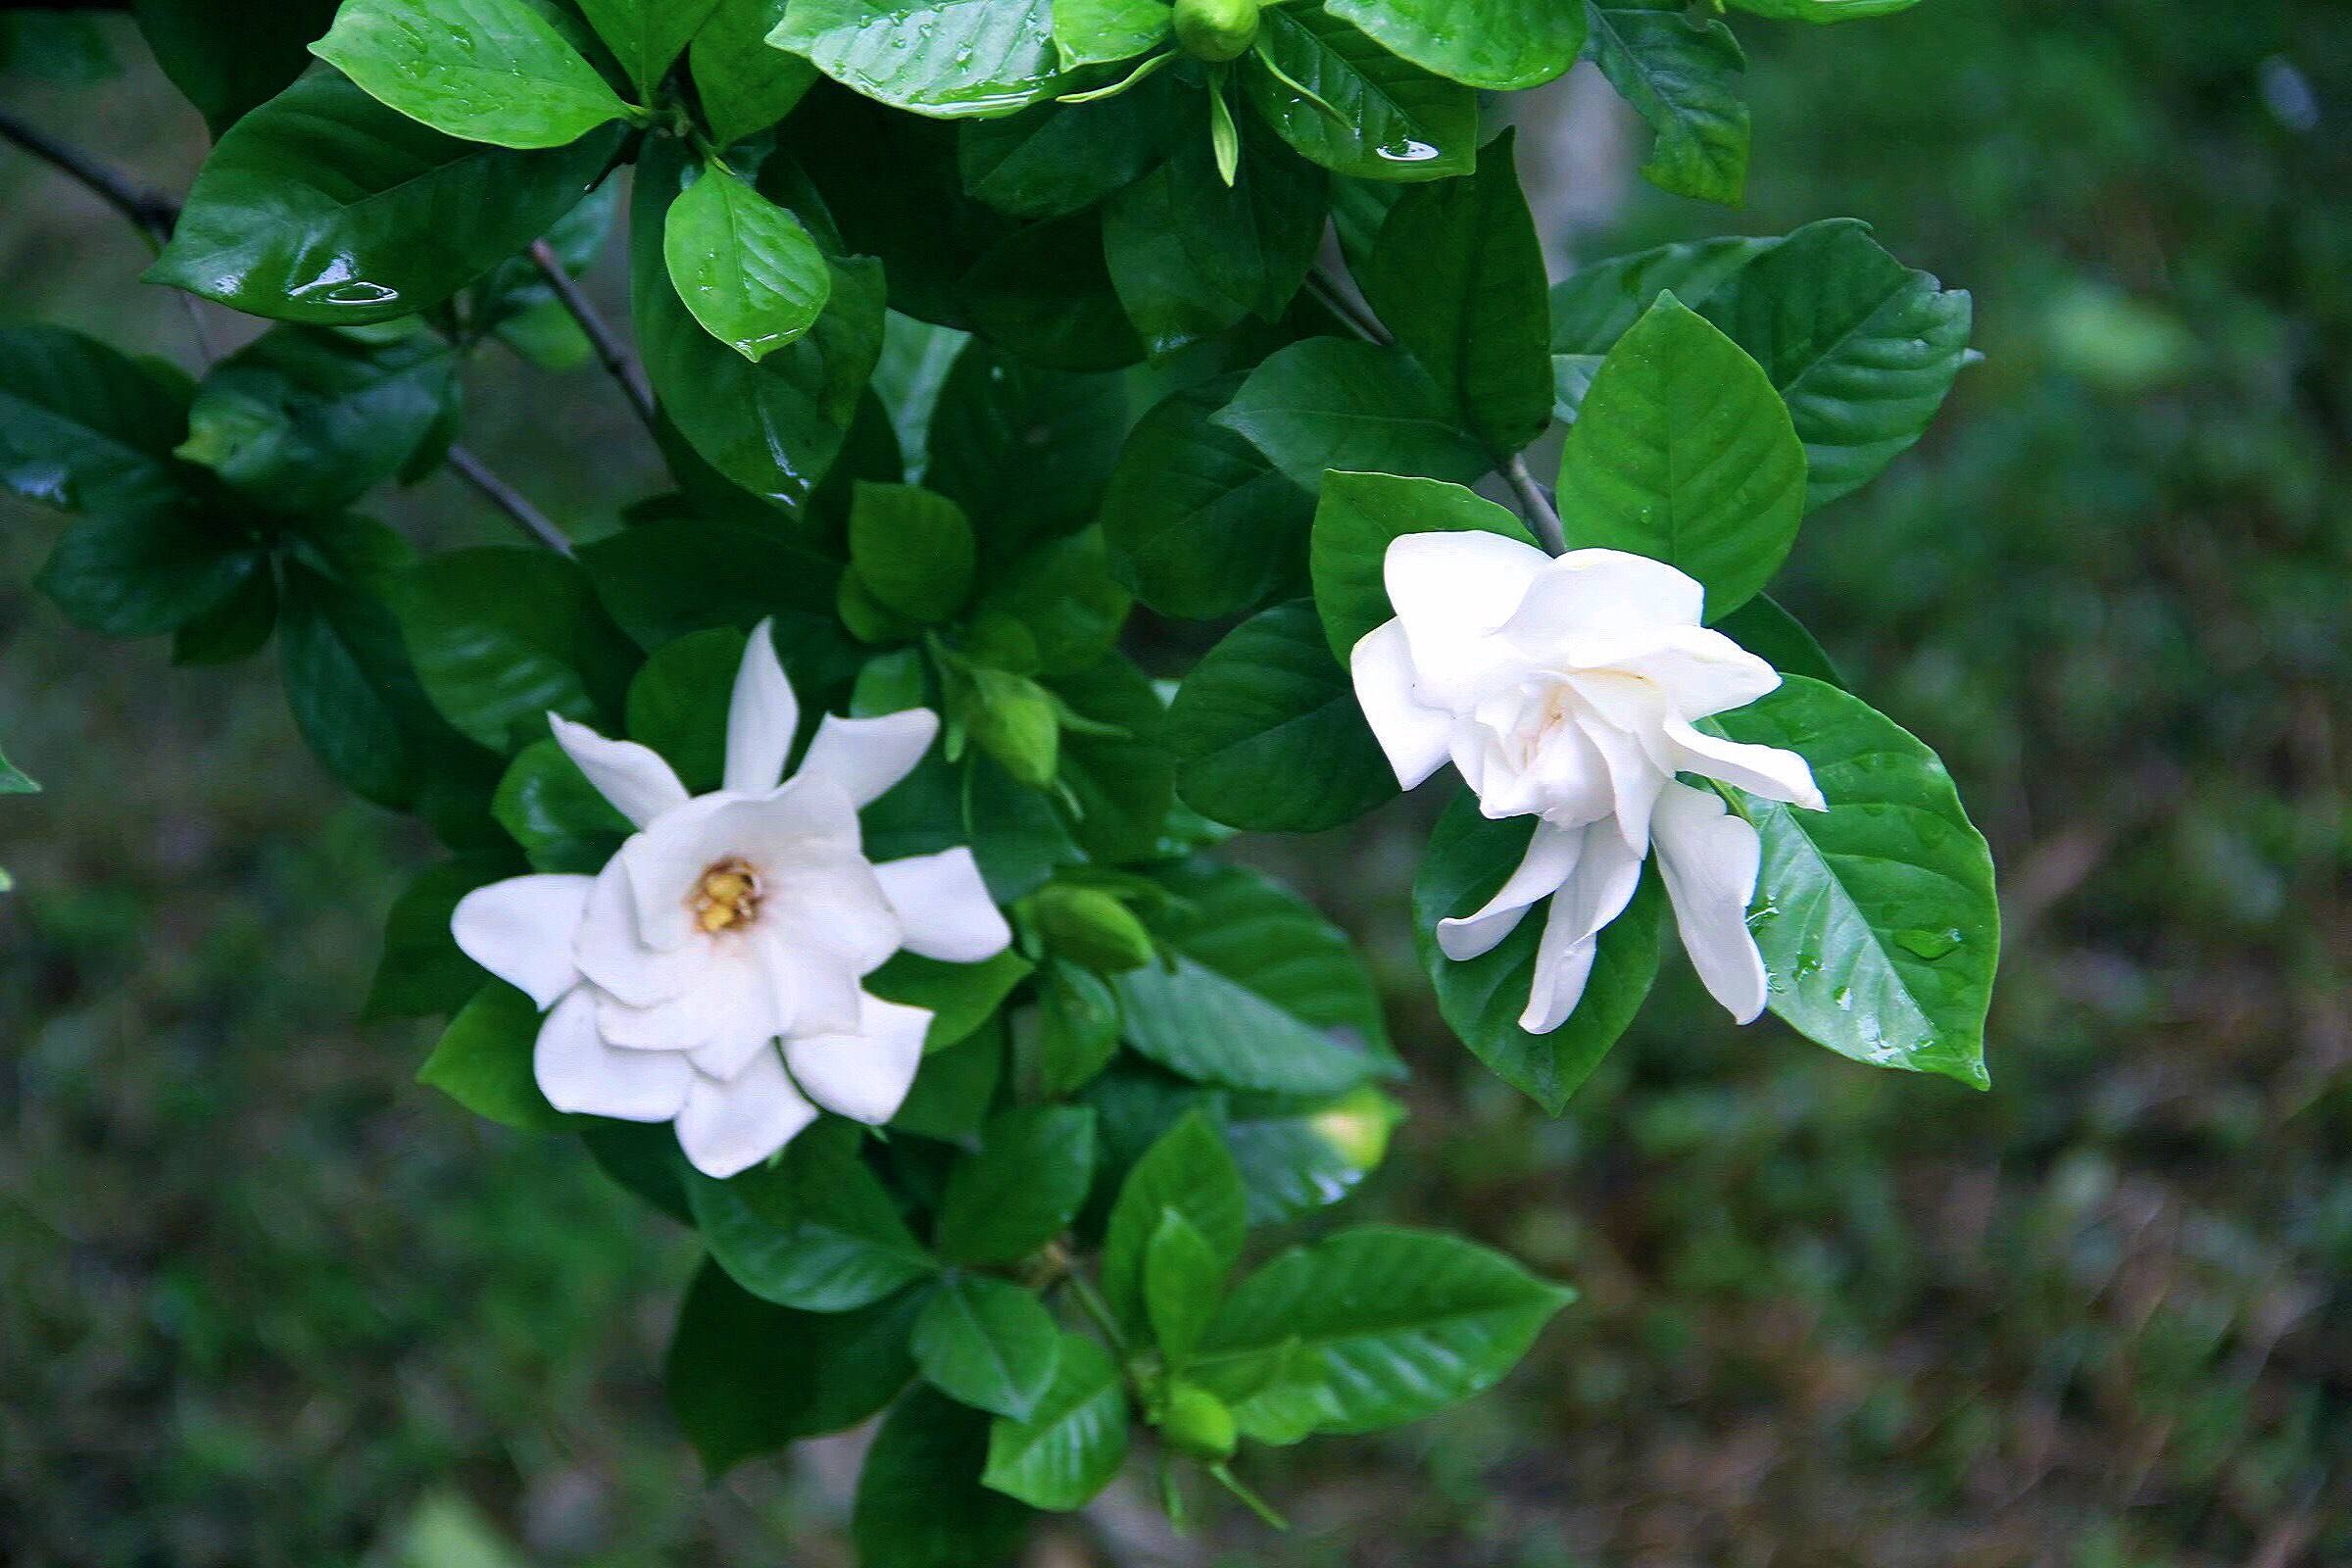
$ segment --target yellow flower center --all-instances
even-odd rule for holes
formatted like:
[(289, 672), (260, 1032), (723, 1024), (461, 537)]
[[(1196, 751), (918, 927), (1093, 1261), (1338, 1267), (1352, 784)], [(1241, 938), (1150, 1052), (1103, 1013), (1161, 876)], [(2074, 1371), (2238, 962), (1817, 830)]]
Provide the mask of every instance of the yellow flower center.
[(712, 864), (702, 874), (689, 901), (698, 925), (705, 933), (715, 933), (748, 924), (756, 915), (760, 895), (757, 874), (745, 860), (730, 857)]

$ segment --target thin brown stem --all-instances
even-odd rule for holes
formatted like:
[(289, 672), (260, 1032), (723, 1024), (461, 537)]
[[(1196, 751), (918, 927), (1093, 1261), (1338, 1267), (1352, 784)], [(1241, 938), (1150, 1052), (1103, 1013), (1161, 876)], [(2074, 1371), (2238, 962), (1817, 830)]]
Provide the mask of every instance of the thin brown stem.
[(530, 257), (558, 298), (582, 329), (602, 365), (619, 385), (635, 413), (649, 430), (656, 430), (658, 417), (655, 400), (643, 369), (563, 264), (549, 242), (541, 238), (530, 247)]
[(178, 215), (178, 204), (163, 193), (146, 186), (76, 148), (56, 139), (0, 109), (0, 137), (68, 174), (113, 208), (159, 246), (170, 238)]
[(511, 485), (501, 478), (467, 448), (453, 444), (445, 455), (449, 466), (513, 520), (535, 541), (566, 557), (573, 553), (571, 543), (559, 527)]

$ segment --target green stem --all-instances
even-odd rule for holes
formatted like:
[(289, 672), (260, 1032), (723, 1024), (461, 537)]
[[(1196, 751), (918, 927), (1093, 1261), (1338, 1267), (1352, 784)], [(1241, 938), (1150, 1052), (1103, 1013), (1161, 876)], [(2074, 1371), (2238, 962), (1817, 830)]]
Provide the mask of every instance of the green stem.
[(1259, 1519), (1275, 1530), (1287, 1532), (1289, 1525), (1285, 1518), (1232, 1473), (1229, 1464), (1220, 1462), (1207, 1468), (1209, 1475), (1252, 1511)]

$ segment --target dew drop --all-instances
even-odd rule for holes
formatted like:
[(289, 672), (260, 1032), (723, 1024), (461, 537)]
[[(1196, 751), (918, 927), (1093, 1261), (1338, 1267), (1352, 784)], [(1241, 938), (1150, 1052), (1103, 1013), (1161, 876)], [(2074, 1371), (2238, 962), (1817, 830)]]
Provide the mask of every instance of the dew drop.
[(1404, 138), (1396, 142), (1380, 145), (1375, 149), (1378, 156), (1389, 162), (1408, 164), (1426, 162), (1441, 156), (1441, 150), (1434, 145), (1409, 138)]

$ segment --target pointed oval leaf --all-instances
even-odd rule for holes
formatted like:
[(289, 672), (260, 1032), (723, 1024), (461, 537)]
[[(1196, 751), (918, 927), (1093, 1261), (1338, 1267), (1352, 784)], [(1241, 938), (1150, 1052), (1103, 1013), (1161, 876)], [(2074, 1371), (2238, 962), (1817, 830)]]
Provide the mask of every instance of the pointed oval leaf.
[(912, 1325), (911, 1350), (924, 1376), (936, 1388), (963, 1404), (1014, 1419), (1030, 1418), (1054, 1382), (1063, 1338), (1053, 1317), (1034, 1293), (1006, 1281), (986, 1276), (954, 1274), (942, 1282)]
[(1023, 1421), (1001, 1417), (992, 1424), (983, 1484), (1038, 1508), (1065, 1511), (1085, 1505), (1109, 1483), (1126, 1456), (1130, 1422), (1126, 1391), (1118, 1367), (1100, 1344), (1081, 1335), (1063, 1334), (1054, 1380), (1032, 1415)]
[(344, 0), (330, 30), (311, 48), (375, 99), (427, 125), (466, 140), (518, 149), (563, 147), (626, 113), (628, 107), (542, 13), (524, 0)]
[(831, 268), (812, 237), (794, 215), (764, 198), (724, 168), (710, 164), (670, 206), (664, 219), (663, 253), (671, 280), (684, 304), (710, 334), (754, 363), (807, 334), (831, 295)]
[(1327, 470), (1370, 471), (1425, 475), (1468, 484), (1491, 467), (1490, 455), (1462, 429), (1453, 399), (1401, 350), (1360, 341), (1316, 336), (1278, 351), (1261, 362), (1214, 421), (1247, 437), (1296, 484), (1314, 491)]
[(1331, 14), (1351, 23), (1396, 55), (1449, 79), (1488, 90), (1517, 90), (1536, 86), (1561, 75), (1575, 64), (1586, 41), (1587, 20), (1580, 6), (1560, 0), (1328, 0)]
[(1677, 194), (1736, 205), (1743, 196), (1749, 153), (1749, 113), (1739, 92), (1745, 57), (1728, 27), (1716, 18), (1693, 20), (1683, 0), (1588, 0), (1591, 50), (1601, 72), (1651, 127), (1655, 138), (1651, 155), (1641, 171), (1652, 183)]
[(935, 1271), (937, 1263), (907, 1230), (888, 1193), (857, 1153), (861, 1132), (854, 1126), (822, 1121), (791, 1142), (780, 1159), (721, 1182), (689, 1168), (682, 1172), (693, 1214), (714, 1260), (744, 1289), (763, 1299), (805, 1311), (837, 1313), (867, 1305)]
[[(1477, 100), (1473, 90), (1400, 59), (1353, 25), (1315, 4), (1264, 8), (1256, 50), (1240, 61), (1241, 80), (1262, 119), (1299, 153), (1339, 173), (1389, 181), (1442, 179), (1468, 172), (1473, 166), (1477, 144)], [(1290, 83), (1303, 87), (1329, 106), (1329, 111), (1299, 94)]]
[(771, 45), (807, 56), (826, 74), (862, 95), (899, 108), (940, 118), (1009, 114), (1052, 95), (1060, 75), (1048, 0), (791, 0), (783, 20), (769, 37)]

